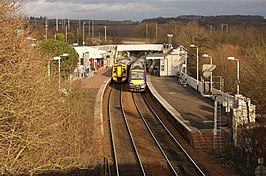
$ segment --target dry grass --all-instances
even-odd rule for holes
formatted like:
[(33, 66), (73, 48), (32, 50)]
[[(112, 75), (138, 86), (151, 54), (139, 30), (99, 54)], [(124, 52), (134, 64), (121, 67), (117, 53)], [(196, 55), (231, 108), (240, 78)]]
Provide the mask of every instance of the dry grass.
[[(181, 43), (186, 46), (189, 46), (189, 44), (194, 43), (199, 47), (199, 56), (206, 53), (213, 57), (213, 63), (217, 66), (213, 74), (215, 75), (222, 76), (225, 80), (225, 91), (233, 94), (236, 93), (236, 62), (227, 60), (227, 57), (233, 56), (239, 60), (240, 64), (240, 93), (247, 97), (250, 97), (257, 108), (256, 111), (260, 114), (266, 114), (266, 100), (265, 96), (266, 92), (265, 86), (266, 78), (266, 71), (265, 73), (266, 62), (265, 58), (266, 52), (266, 27), (257, 28), (253, 27), (230, 27), (230, 30), (228, 34), (222, 34), (220, 29), (214, 29), (212, 35), (209, 34), (209, 30), (199, 26), (196, 22), (193, 22), (178, 26), (178, 33), (173, 38), (173, 43)], [(189, 62), (188, 68), (190, 73), (196, 76), (195, 65), (196, 60), (195, 57), (190, 57), (188, 62)], [(206, 59), (199, 57), (200, 70), (202, 64), (205, 63)], [(178, 25), (174, 23), (168, 25), (171, 30)], [(195, 49), (191, 50), (195, 55)]]
[[(72, 86), (68, 96), (62, 96), (58, 90), (57, 75), (48, 77), (47, 72), (47, 63), (50, 58), (38, 52), (38, 50), (31, 47), (30, 42), (26, 38), (30, 31), (24, 30), (25, 22), (21, 12), (21, 5), (10, 0), (0, 1), (0, 84), (0, 174), (20, 174), (25, 173), (29, 174), (49, 170), (67, 169), (73, 167), (89, 167), (95, 165), (95, 160), (92, 131), (92, 125), (93, 118), (87, 116), (87, 109), (90, 98), (90, 94)], [(23, 33), (18, 31), (23, 29)]]

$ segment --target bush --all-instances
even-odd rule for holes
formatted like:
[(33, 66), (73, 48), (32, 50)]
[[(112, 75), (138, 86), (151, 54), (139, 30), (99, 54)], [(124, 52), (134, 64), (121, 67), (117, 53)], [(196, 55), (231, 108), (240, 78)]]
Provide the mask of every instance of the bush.
[(88, 102), (93, 101), (91, 94), (74, 87), (69, 87), (67, 96), (62, 96), (58, 89), (58, 78), (55, 74), (48, 78), (47, 71), (47, 66), (50, 56), (45, 55), (36, 50), (27, 39), (30, 31), (25, 30), (21, 31), (25, 26), (24, 19), (20, 12), (22, 5), (10, 0), (0, 2), (0, 61), (0, 148), (0, 175), (14, 175), (29, 174), (50, 170), (65, 169), (75, 167), (87, 167), (96, 164), (95, 151), (98, 147), (94, 145), (94, 140), (92, 134), (93, 126), (93, 118), (88, 118)]

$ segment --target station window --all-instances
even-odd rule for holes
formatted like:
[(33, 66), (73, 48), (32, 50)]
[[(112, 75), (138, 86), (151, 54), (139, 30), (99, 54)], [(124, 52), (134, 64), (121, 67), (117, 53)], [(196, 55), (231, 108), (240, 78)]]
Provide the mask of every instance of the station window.
[(164, 61), (165, 60), (161, 61), (161, 71), (164, 71)]

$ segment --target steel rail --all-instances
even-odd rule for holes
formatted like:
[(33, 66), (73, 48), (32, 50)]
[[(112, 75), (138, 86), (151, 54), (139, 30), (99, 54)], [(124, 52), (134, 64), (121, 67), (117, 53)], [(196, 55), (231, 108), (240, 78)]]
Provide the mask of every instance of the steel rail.
[(121, 89), (120, 95), (121, 107), (124, 118), (127, 128), (128, 132), (130, 136), (133, 147), (135, 151), (135, 153), (137, 157), (139, 164), (141, 168), (141, 170), (143, 175), (146, 176), (146, 174), (142, 163), (140, 157), (136, 146), (134, 140), (129, 126), (128, 123), (124, 109), (122, 97), (122, 91)]
[(175, 170), (173, 166), (168, 158), (166, 154), (159, 143), (154, 134), (150, 128), (146, 120), (145, 119), (145, 118), (141, 112), (138, 105), (137, 104), (134, 97), (134, 93), (132, 93), (132, 96), (133, 100), (138, 112), (140, 115), (145, 125), (152, 137), (155, 142), (159, 148), (161, 152), (166, 160), (168, 164), (176, 176), (178, 176), (178, 175)]
[(204, 172), (200, 169), (200, 168), (192, 158), (186, 151), (182, 146), (175, 138), (165, 125), (161, 120), (157, 114), (153, 109), (144, 95), (142, 95), (146, 103), (149, 107), (150, 109), (154, 114), (158, 120), (162, 125), (168, 133), (176, 143), (181, 149), (189, 159), (192, 163), (203, 176), (205, 176)]
[(113, 135), (112, 122), (111, 114), (110, 105), (110, 101), (111, 97), (110, 99), (113, 90), (113, 86), (109, 94), (108, 99), (108, 114), (109, 120), (110, 132), (112, 144), (113, 151), (114, 157), (115, 167), (117, 176), (119, 176), (119, 169), (118, 162), (117, 158), (116, 151), (115, 143)]

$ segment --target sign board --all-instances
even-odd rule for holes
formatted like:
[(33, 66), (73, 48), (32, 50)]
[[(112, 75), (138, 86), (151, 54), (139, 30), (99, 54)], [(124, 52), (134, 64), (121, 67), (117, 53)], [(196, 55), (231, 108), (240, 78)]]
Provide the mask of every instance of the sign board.
[(205, 71), (204, 70), (203, 75), (205, 78), (209, 78), (211, 76), (211, 72)]
[(202, 68), (203, 72), (205, 71), (212, 72), (216, 67), (216, 65), (210, 64), (203, 64), (203, 70)]
[(216, 67), (216, 65), (207, 64), (203, 64), (203, 72), (202, 70), (203, 74), (203, 77), (208, 78), (210, 77), (212, 72)]
[(258, 176), (266, 176), (266, 167), (265, 167), (262, 165), (258, 166), (255, 170), (255, 175)]
[(211, 97), (212, 95), (211, 89), (211, 85), (210, 81), (203, 80), (202, 84), (203, 86), (202, 92), (201, 93), (203, 97)]
[(212, 65), (210, 64), (203, 64), (202, 71), (202, 72), (206, 71), (210, 69)]

